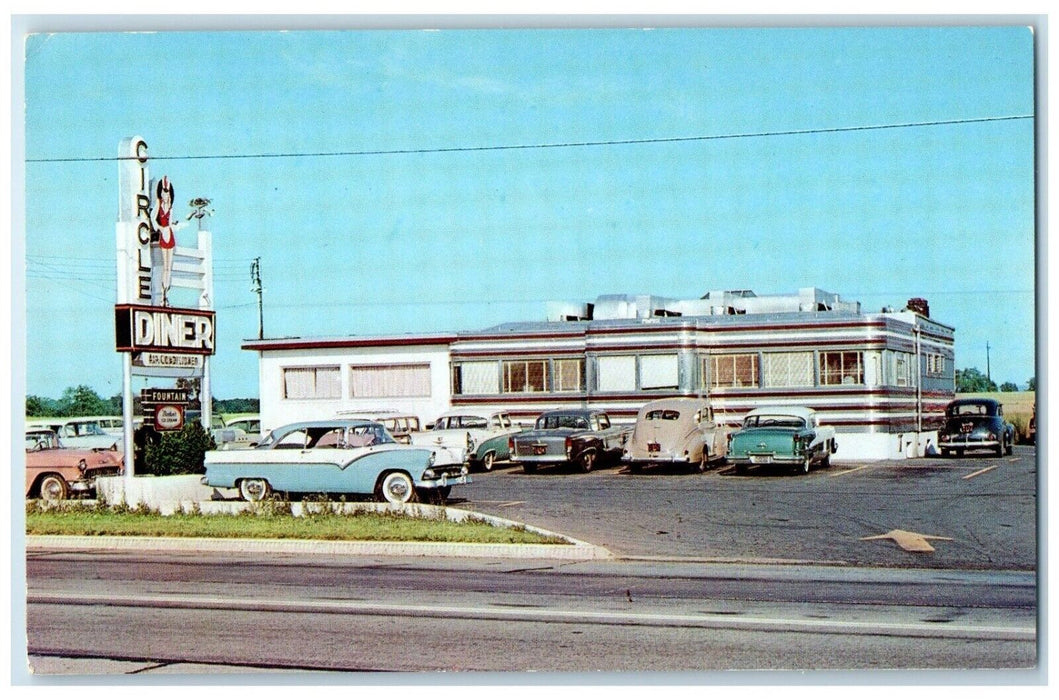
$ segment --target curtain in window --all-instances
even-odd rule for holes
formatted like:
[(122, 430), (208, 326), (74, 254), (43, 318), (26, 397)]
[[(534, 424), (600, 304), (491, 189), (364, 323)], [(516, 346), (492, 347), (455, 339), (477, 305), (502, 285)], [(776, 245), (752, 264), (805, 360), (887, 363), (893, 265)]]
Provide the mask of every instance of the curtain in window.
[(417, 365), (392, 365), (352, 366), (350, 386), (352, 398), (407, 397), (411, 396), (420, 397), (431, 396), (430, 364), (419, 364)]
[(678, 388), (678, 357), (675, 353), (671, 355), (645, 355), (640, 358), (640, 377), (641, 389), (649, 389)]
[(798, 352), (796, 353), (768, 353), (763, 356), (763, 363), (764, 385), (770, 387), (810, 387), (814, 385), (813, 374), (813, 354), (809, 352)]
[(606, 356), (598, 358), (598, 378), (597, 385), (599, 391), (631, 391), (636, 389), (636, 356), (630, 355), (628, 356)]

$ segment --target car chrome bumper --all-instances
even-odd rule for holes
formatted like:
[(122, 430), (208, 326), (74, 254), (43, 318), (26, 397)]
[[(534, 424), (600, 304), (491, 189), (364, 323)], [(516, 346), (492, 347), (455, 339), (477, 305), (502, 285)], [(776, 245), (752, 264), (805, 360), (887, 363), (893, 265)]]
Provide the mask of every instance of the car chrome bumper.
[(1002, 445), (999, 440), (971, 439), (967, 438), (959, 439), (954, 439), (950, 438), (945, 440), (939, 440), (939, 448), (964, 449), (994, 449)]
[(464, 485), (472, 483), (472, 478), (468, 475), (451, 476), (443, 473), (440, 477), (433, 479), (420, 479), (415, 482), (416, 488), (433, 489), (443, 488), (455, 485)]
[(735, 465), (751, 465), (774, 464), (801, 464), (804, 459), (804, 455), (791, 455), (771, 453), (749, 453), (743, 456), (738, 456), (728, 455), (727, 461)]

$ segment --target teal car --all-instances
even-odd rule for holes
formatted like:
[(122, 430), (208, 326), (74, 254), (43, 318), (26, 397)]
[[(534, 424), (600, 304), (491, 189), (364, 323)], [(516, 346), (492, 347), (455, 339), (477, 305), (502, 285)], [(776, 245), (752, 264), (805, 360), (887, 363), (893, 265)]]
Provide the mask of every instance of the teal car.
[(201, 483), (213, 487), (237, 489), (242, 499), (249, 501), (263, 501), (274, 492), (324, 494), (359, 494), (398, 504), (418, 500), (421, 495), (427, 500), (444, 501), (453, 485), (470, 483), (466, 464), (449, 459), (448, 451), (426, 446), (414, 446), (397, 443), (380, 422), (336, 419), (292, 424), (273, 430), (256, 448), (244, 450), (216, 450), (205, 453), (205, 474)]
[(427, 431), (413, 435), (412, 440), (413, 444), (442, 446), (453, 448), (465, 447), (469, 466), (474, 470), (491, 471), (496, 463), (510, 460), (509, 437), (521, 431), (506, 412), (475, 413), (464, 410), (449, 412), (439, 417)]
[(749, 467), (761, 465), (776, 465), (787, 466), (797, 473), (808, 473), (814, 465), (829, 466), (831, 455), (838, 451), (834, 427), (819, 425), (815, 411), (802, 407), (783, 406), (779, 407), (764, 407), (752, 410), (746, 415), (740, 429), (730, 435), (727, 459), (739, 473), (744, 473)]

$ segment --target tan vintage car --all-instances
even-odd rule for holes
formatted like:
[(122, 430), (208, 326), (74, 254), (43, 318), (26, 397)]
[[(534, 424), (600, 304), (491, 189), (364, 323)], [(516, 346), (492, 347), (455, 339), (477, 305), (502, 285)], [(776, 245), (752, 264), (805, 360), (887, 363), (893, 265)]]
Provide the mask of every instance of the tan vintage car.
[(622, 460), (628, 465), (629, 471), (637, 473), (646, 465), (681, 464), (698, 471), (705, 471), (711, 462), (723, 461), (727, 455), (728, 429), (716, 424), (711, 405), (707, 399), (691, 398), (670, 398), (653, 401), (642, 407), (638, 413), (634, 430), (623, 451)]
[(50, 429), (28, 429), (25, 434), (26, 440), (26, 497), (55, 502), (63, 500), (74, 494), (89, 495), (95, 492), (95, 479), (101, 476), (114, 476), (124, 474), (123, 454), (114, 450), (67, 448), (60, 443), (58, 435)]

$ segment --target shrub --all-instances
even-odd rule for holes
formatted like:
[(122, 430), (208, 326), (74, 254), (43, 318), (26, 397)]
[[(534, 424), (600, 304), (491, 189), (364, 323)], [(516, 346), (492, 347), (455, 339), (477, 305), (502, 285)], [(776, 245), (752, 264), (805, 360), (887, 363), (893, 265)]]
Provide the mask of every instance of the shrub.
[(197, 420), (186, 423), (182, 430), (162, 433), (156, 440), (146, 440), (142, 452), (142, 463), (137, 463), (137, 473), (164, 476), (182, 474), (204, 474), (204, 455), (206, 451), (216, 449), (216, 444), (212, 437)]

